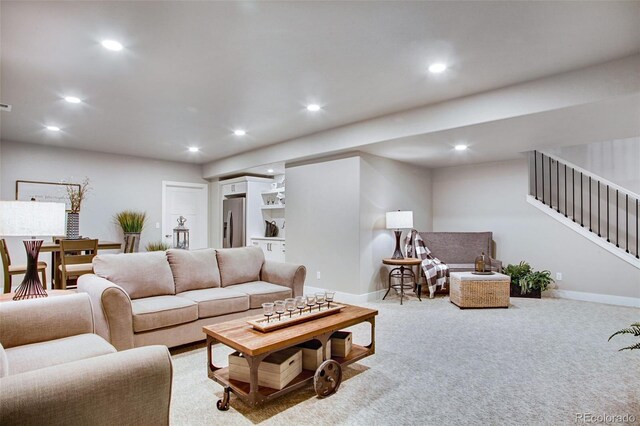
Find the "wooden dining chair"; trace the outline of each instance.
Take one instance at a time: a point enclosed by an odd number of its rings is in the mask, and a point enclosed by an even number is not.
[[[98,239],[67,240],[60,240],[60,264],[59,268],[61,276],[61,285],[57,288],[67,289],[67,281],[71,278],[76,278],[85,274],[93,273],[92,261],[97,253],[98,247]]]
[[[11,265],[11,260],[5,239],[0,239],[0,255],[3,264],[4,286],[3,293],[11,293],[12,279],[13,275],[17,275],[26,273],[27,265]],[[47,263],[38,261],[37,269],[42,275],[42,284],[45,289],[47,284],[46,275]]]

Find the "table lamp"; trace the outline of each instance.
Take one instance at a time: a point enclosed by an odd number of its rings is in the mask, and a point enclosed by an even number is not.
[[[16,290],[13,299],[18,300],[42,297],[48,297],[38,275],[37,266],[39,253],[43,240],[34,238],[40,236],[51,236],[63,234],[65,230],[65,203],[60,203],[25,201],[0,201],[0,236],[29,236],[33,238],[23,241],[26,249],[27,257],[27,266],[23,281]]]
[[[402,229],[409,229],[413,228],[413,211],[402,211],[398,210],[393,212],[386,212],[386,229],[394,229],[395,236],[396,240],[395,249],[392,259],[403,259],[404,257],[400,245],[400,238],[402,233]]]

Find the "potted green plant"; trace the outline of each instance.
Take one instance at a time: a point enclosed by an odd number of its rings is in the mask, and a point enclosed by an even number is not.
[[[510,297],[541,298],[541,293],[546,290],[554,281],[551,277],[551,272],[546,270],[542,271],[534,271],[527,262],[523,261],[516,265],[509,264],[504,269],[504,274],[511,276],[511,282]]]
[[[146,250],[147,252],[154,251],[165,251],[169,249],[169,245],[164,242],[160,241],[156,242],[149,242],[146,246]]]
[[[141,232],[143,231],[146,221],[146,212],[138,212],[129,210],[125,210],[116,214],[114,218],[115,222],[119,224],[124,234],[125,248],[133,246],[130,251],[133,252],[138,252]],[[134,243],[130,243],[131,238],[135,238]]]
[[[633,323],[629,328],[622,329],[616,332],[609,337],[608,341],[610,341],[614,336],[619,335],[626,334],[630,334],[636,337],[640,337],[640,322]],[[626,347],[619,349],[619,351],[628,350],[633,350],[640,349],[640,342],[636,342],[636,343]]]

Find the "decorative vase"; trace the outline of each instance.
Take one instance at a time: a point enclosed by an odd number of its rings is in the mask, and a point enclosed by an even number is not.
[[[79,239],[79,213],[67,212],[66,233],[66,239]]]
[[[140,237],[142,233],[128,232],[124,232],[124,244],[125,250],[124,248],[125,253],[134,253],[139,251]]]

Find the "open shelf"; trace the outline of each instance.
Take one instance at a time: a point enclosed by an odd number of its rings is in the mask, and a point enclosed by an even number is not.
[[[232,388],[235,393],[244,395],[245,396],[249,395],[250,389],[250,384],[246,382],[230,379],[229,378],[228,366],[219,370],[214,373],[217,380],[223,384],[227,384]],[[283,390],[293,387],[313,378],[315,371],[304,370],[298,375],[292,381],[283,388]],[[259,393],[265,396],[271,395],[280,391],[280,390],[262,386],[259,386]]]
[[[285,189],[283,186],[283,188],[267,190],[263,191],[262,192],[263,195],[268,195],[272,194],[285,193]]]
[[[284,209],[285,207],[285,205],[265,205],[261,206],[262,211],[263,210],[271,210]]]
[[[217,382],[222,384],[223,386],[227,385],[232,388],[236,394],[241,394],[248,397],[250,390],[250,384],[246,382],[229,379],[229,367],[218,369],[213,373]],[[294,387],[299,387],[304,385],[307,381],[312,382],[316,370],[301,370],[303,371],[281,390],[271,388],[263,386],[259,386],[259,393],[267,397],[276,393],[283,392]],[[348,356],[342,357],[333,356],[332,359],[336,361],[344,367],[359,360],[364,358],[370,354],[370,349],[354,344]]]

